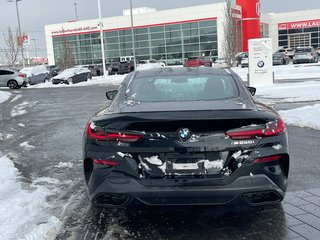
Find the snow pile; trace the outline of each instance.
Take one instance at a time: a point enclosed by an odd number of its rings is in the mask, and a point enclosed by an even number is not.
[[[74,164],[70,162],[59,162],[60,163],[55,166],[57,168],[73,168]]]
[[[286,124],[291,125],[296,125],[294,126],[313,128],[313,129],[320,130],[320,104],[318,104],[311,106],[307,106],[295,109],[283,111],[279,111],[280,114]]]
[[[0,103],[4,102],[8,100],[10,98],[11,94],[7,92],[0,91]]]
[[[140,64],[137,68],[137,70],[144,70],[155,69],[162,68],[164,67],[163,63],[157,62],[156,63],[152,63]]]
[[[26,141],[24,142],[19,144],[19,146],[26,149],[27,150],[31,150],[35,148],[35,146],[31,145],[28,144],[30,143]]]
[[[49,208],[45,198],[52,194],[52,190],[49,190],[41,186],[36,185],[33,183],[29,189],[19,182],[20,178],[19,173],[10,159],[6,157],[0,157],[1,166],[0,171],[0,223],[0,239],[53,239],[57,232],[57,231],[61,224],[59,220],[48,213]]]
[[[285,102],[297,102],[312,101],[316,101],[320,100],[320,82],[310,81],[311,82],[290,83],[280,84],[276,84],[271,86],[257,87],[257,96],[260,97],[276,99],[280,99]],[[320,73],[320,67],[319,70]]]
[[[273,70],[275,75],[275,79],[277,80],[292,79],[305,79],[316,78],[320,78],[320,64],[303,64],[299,65],[287,65],[273,66]],[[248,68],[244,68],[236,67],[231,69],[238,74],[243,80],[247,80]]]
[[[52,88],[71,87],[79,87],[97,85],[105,86],[108,85],[120,85],[124,79],[127,75],[110,75],[112,76],[108,76],[104,77],[103,76],[97,77],[93,77],[92,79],[85,82],[82,82],[70,85],[64,84],[53,84],[50,82],[42,83],[30,86],[27,88]]]

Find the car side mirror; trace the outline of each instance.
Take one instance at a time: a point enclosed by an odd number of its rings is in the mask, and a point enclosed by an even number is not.
[[[116,96],[118,92],[118,90],[112,90],[114,91],[110,91],[106,92],[106,96],[108,100],[113,100]]]
[[[252,87],[247,87],[248,90],[251,94],[253,97],[256,93],[256,88]]]

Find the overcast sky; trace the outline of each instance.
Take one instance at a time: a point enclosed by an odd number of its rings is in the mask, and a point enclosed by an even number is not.
[[[75,12],[74,3],[77,2],[78,16],[79,20],[84,20],[98,17],[97,0],[22,0],[19,4],[22,31],[28,33],[31,38],[37,39],[37,46],[44,50],[45,48],[44,25],[64,22],[75,19]],[[262,0],[262,12],[282,12],[307,9],[320,9],[320,0]],[[133,0],[134,4],[134,7],[153,7],[159,10],[196,5],[206,4],[220,2],[224,0]],[[2,32],[9,26],[15,28],[17,25],[17,21],[15,8],[15,4],[6,0],[0,0],[0,38],[2,38]],[[102,13],[102,17],[105,17],[121,15],[123,9],[129,8],[129,0],[101,0]],[[320,16],[310,16],[310,18],[318,19]],[[33,41],[30,48],[34,48]],[[43,50],[42,55],[47,54]],[[32,52],[31,56],[35,54]]]

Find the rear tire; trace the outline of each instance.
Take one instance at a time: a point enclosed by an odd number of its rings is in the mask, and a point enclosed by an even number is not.
[[[17,82],[18,81],[12,80],[8,81],[8,82],[7,86],[11,89],[18,89],[18,85],[19,86]]]

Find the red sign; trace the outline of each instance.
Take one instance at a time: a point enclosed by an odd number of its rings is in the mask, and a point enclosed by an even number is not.
[[[29,36],[27,35],[23,35],[25,36],[20,36],[22,37],[18,36],[17,38],[18,46],[22,46],[22,42],[24,44],[29,44],[30,43],[29,40]]]
[[[278,29],[281,30],[294,29],[309,28],[316,27],[320,27],[320,19],[315,19],[317,20],[313,20],[301,21],[293,22],[279,23],[278,25]]]

